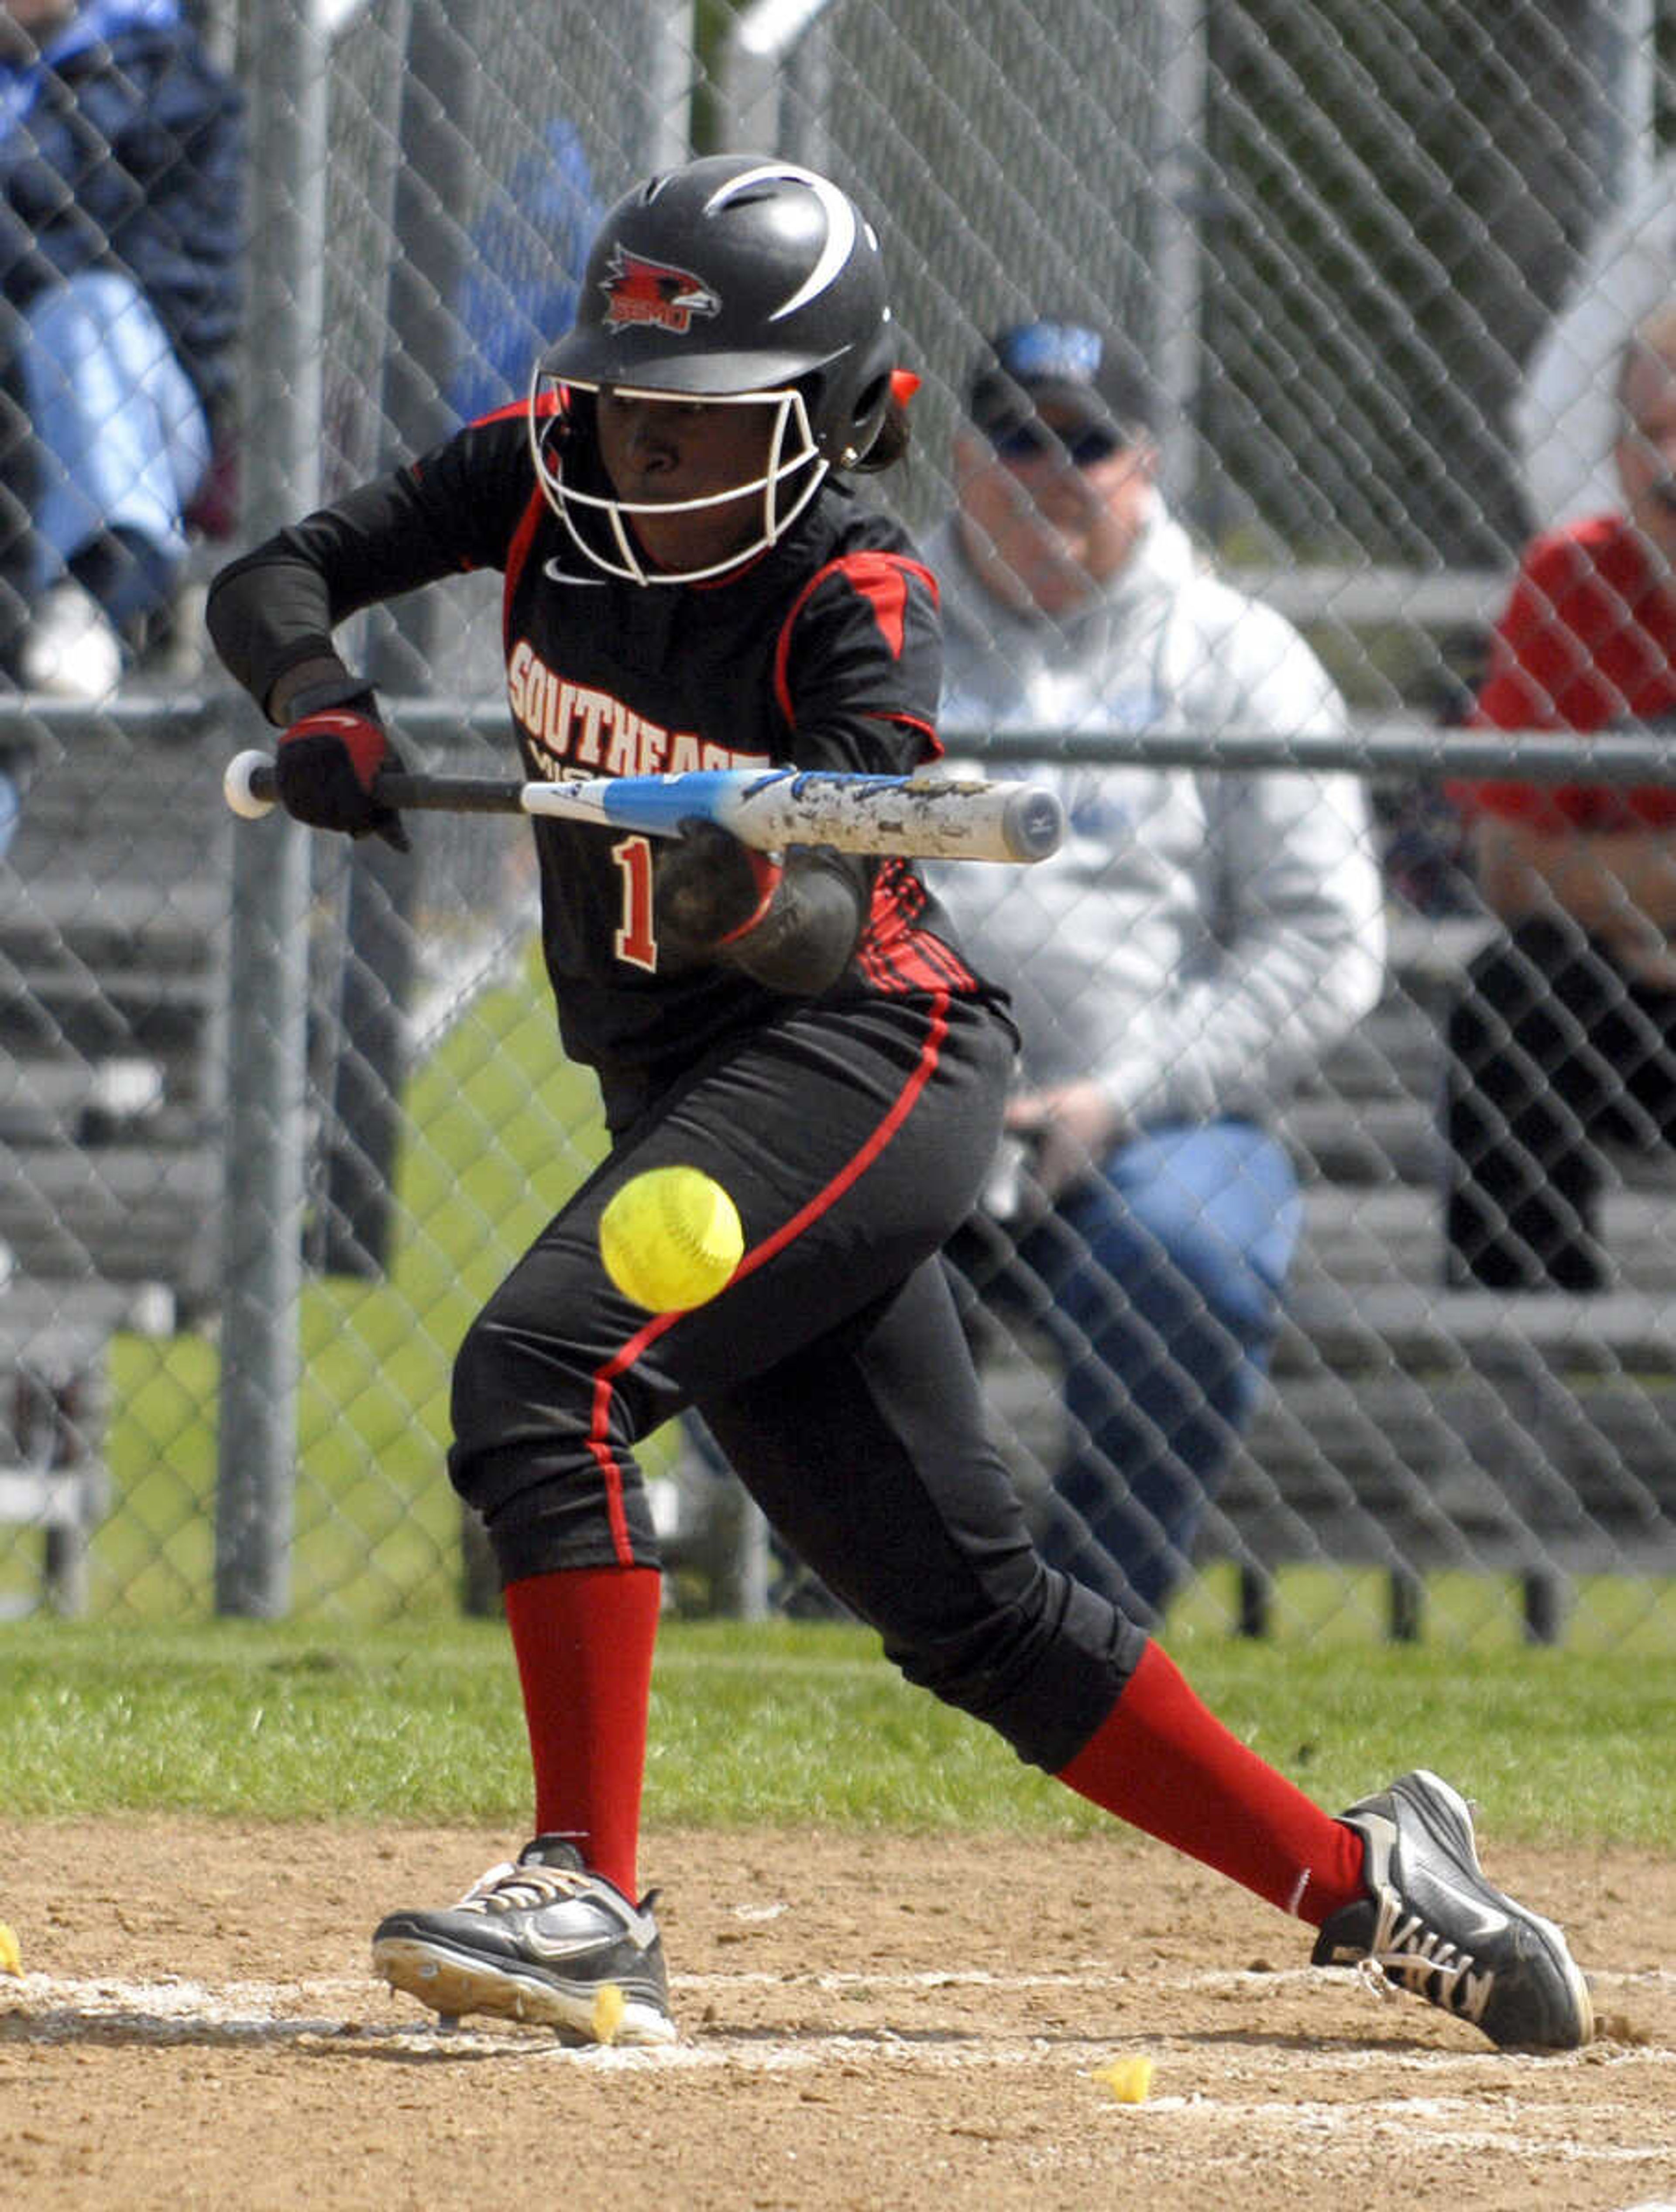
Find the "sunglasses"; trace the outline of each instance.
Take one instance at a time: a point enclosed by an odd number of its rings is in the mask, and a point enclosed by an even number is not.
[[[1006,462],[1026,462],[1050,459],[1057,460],[1068,457],[1073,466],[1083,470],[1102,462],[1124,448],[1126,441],[1115,429],[1094,424],[1076,431],[1058,434],[1042,422],[1031,422],[991,438],[996,457]]]

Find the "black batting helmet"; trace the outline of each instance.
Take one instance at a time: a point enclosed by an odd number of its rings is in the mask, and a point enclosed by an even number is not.
[[[692,581],[699,572],[646,572],[623,524],[637,508],[582,482],[562,427],[576,416],[552,410],[551,390],[595,394],[603,387],[639,395],[765,404],[778,410],[766,475],[703,502],[763,492],[764,535],[726,566],[773,542],[808,501],[830,469],[856,465],[874,446],[887,410],[897,352],[878,239],[840,187],[815,172],[771,156],[728,155],[703,158],[650,178],[621,199],[605,219],[589,255],[576,325],[538,359],[530,396],[531,441],[542,487],[590,560],[637,581]]]

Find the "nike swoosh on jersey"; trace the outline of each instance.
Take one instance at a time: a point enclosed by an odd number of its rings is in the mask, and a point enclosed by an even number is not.
[[[571,586],[584,586],[604,588],[609,580],[603,576],[582,574],[563,570],[556,559],[550,559],[543,564],[542,573],[550,581]]]

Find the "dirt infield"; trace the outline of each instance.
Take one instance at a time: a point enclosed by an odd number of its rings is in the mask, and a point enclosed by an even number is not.
[[[468,1830],[236,1829],[192,1822],[0,1824],[0,1914],[19,1934],[26,1978],[0,1980],[0,2205],[54,2212],[112,2207],[296,2208],[694,2208],[694,2212],[1158,2205],[1190,2212],[1617,2209],[1676,2196],[1676,1861],[1484,1848],[1490,1874],[1563,1918],[1592,1978],[1603,2038],[1583,2055],[1511,2059],[1411,1999],[1381,2002],[1354,1976],[1307,1970],[1301,1932],[1245,1895],[1151,1846],[1105,1839],[1057,1842],[661,1833],[649,1843],[684,2039],[671,2052],[565,2051],[544,2033],[470,2023],[449,2036],[366,1976],[366,1936],[383,1910],[454,1895],[512,1840]],[[1119,2104],[1096,2070],[1138,2053],[1155,2062],[1147,2101]]]

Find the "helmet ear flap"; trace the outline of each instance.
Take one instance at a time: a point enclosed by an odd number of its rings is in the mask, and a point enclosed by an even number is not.
[[[869,380],[858,395],[854,413],[851,434],[835,465],[853,468],[864,462],[879,436],[891,398],[891,379],[887,370]]]
[[[837,359],[798,381],[811,424],[824,424],[824,432],[816,432],[819,448],[829,466],[837,470],[863,467],[884,427],[891,402],[896,351],[892,333],[881,326],[867,343],[862,361]],[[852,395],[845,404],[846,388]]]

